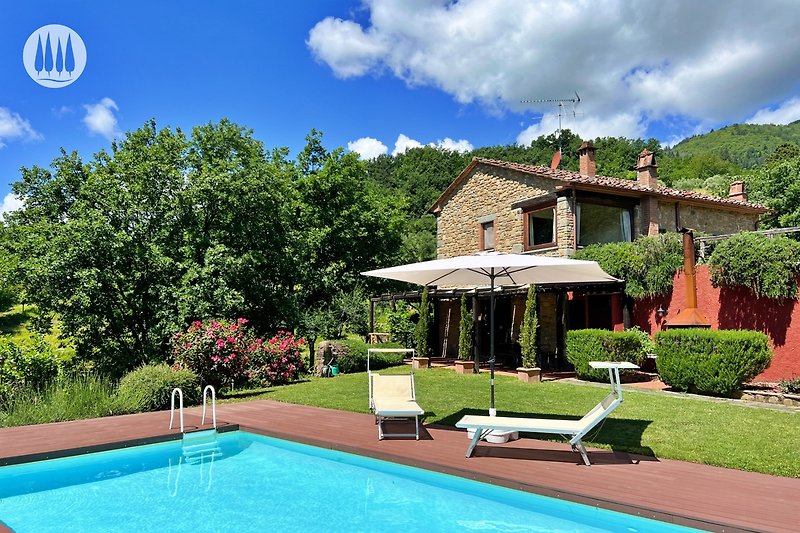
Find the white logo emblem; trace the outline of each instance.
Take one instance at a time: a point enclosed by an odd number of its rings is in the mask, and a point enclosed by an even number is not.
[[[33,32],[27,40],[23,49],[23,63],[28,74],[36,83],[49,88],[60,88],[69,85],[80,77],[86,65],[87,53],[83,40],[75,31],[68,27],[56,24],[51,24],[42,27]]]

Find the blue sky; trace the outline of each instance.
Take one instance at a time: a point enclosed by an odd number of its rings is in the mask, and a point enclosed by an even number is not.
[[[523,104],[520,100],[582,97],[577,109],[567,105],[563,124],[587,138],[599,136],[656,137],[666,144],[734,122],[787,123],[800,118],[800,34],[795,26],[800,17],[800,3],[793,0],[723,1],[547,0],[462,0],[458,2],[431,0],[335,0],[262,2],[140,1],[135,4],[53,1],[3,2],[0,19],[0,198],[8,209],[16,204],[9,194],[21,166],[48,165],[61,148],[78,151],[85,159],[152,117],[161,126],[189,128],[225,117],[250,128],[268,148],[287,146],[296,154],[311,128],[322,130],[327,148],[348,147],[366,158],[426,143],[462,150],[480,146],[525,142],[557,128],[556,107],[549,103]],[[29,77],[22,63],[22,48],[32,32],[47,24],[63,24],[75,30],[86,44],[88,59],[85,71],[73,84],[57,89],[41,87]]]

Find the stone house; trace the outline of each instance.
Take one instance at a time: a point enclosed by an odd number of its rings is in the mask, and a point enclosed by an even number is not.
[[[596,176],[595,150],[591,143],[584,143],[579,150],[579,172],[475,157],[428,210],[437,217],[437,257],[443,258],[491,250],[506,252],[570,256],[578,249],[593,243],[632,241],[637,236],[673,232],[685,227],[711,235],[728,234],[757,228],[759,218],[768,209],[748,202],[743,182],[733,182],[727,199],[658,185],[656,156],[644,149],[638,157],[636,180]],[[539,287],[540,350],[543,368],[557,369],[566,366],[563,355],[565,330],[589,327],[621,329],[629,320],[621,285],[598,287]],[[517,340],[524,304],[524,289],[499,294],[496,305],[498,354],[506,354],[507,364],[513,365],[518,358]],[[455,297],[447,299],[443,293],[436,306],[440,355],[453,356],[457,351],[459,303]],[[489,337],[483,319],[488,307],[484,299],[474,296],[473,313],[476,319],[477,349],[482,352]]]

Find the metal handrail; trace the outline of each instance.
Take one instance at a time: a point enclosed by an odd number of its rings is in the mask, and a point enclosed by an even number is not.
[[[183,394],[181,388],[173,388],[171,395],[171,405],[170,420],[169,429],[172,429],[173,425],[174,414],[175,404],[175,394],[178,393],[179,399],[180,428],[182,434],[184,432],[183,399]]]
[[[215,390],[212,385],[207,385],[203,391],[203,405],[201,425],[205,424],[206,408],[207,394],[210,389],[212,404],[212,414],[213,426],[215,430],[217,428],[216,413],[216,399]]]

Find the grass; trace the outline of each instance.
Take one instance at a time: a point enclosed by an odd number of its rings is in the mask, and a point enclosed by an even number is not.
[[[31,321],[38,311],[35,306],[19,304],[4,312],[0,312],[0,334],[9,335],[13,341],[23,344],[30,344],[36,341],[37,334],[29,328]],[[56,319],[53,324],[53,328],[44,338],[62,360],[69,360],[74,356],[75,350],[71,343],[60,338],[60,322]]]
[[[38,424],[71,420],[93,418],[111,415],[114,409],[114,390],[111,384],[100,378],[91,375],[67,379],[60,379],[41,390],[26,388],[18,390],[6,400],[0,403],[0,427],[6,427]]]
[[[623,405],[608,418],[599,431],[593,431],[585,441],[589,446],[790,477],[800,477],[800,413],[749,407],[725,401],[705,400],[648,391],[626,391]],[[499,415],[542,417],[581,417],[607,393],[603,388],[573,383],[553,382],[525,384],[513,377],[498,375],[496,379],[496,403]],[[489,378],[486,372],[476,375],[457,375],[452,370],[435,368],[416,371],[417,400],[426,411],[425,422],[453,425],[465,414],[484,414],[489,405]],[[296,384],[269,389],[260,395],[247,395],[232,401],[261,398],[364,413],[368,412],[366,373],[339,375],[335,379],[313,378]],[[408,371],[403,366],[389,371]]]

